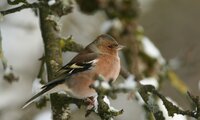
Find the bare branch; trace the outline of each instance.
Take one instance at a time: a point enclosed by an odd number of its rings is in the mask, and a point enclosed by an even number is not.
[[[26,5],[27,1],[25,0],[12,0],[14,1],[10,0],[7,0],[8,4],[11,5],[16,5],[20,3],[25,3]]]
[[[38,8],[42,5],[39,3],[34,3],[30,4],[24,4],[18,7],[12,8],[4,11],[0,11],[0,14],[4,15],[3,16],[13,13],[18,12],[24,9],[33,8]]]
[[[45,60],[47,68],[48,77],[48,81],[54,80],[54,79],[56,75],[56,70],[62,66],[62,51],[60,45],[59,38],[60,38],[58,29],[56,29],[58,24],[57,23],[54,19],[49,18],[49,16],[52,16],[54,18],[60,17],[67,14],[71,12],[71,7],[67,4],[62,3],[62,1],[61,0],[57,0],[55,5],[50,6],[48,5],[48,1],[44,2],[44,7],[39,7],[41,28],[41,31],[43,39],[45,51]],[[67,102],[63,100],[61,95],[60,98],[58,94],[51,94],[50,97],[52,110],[53,112],[53,119],[56,120],[68,120],[70,116],[70,111]]]
[[[79,52],[83,50],[84,49],[83,46],[77,43],[73,40],[72,36],[67,37],[69,38],[60,38],[60,45],[62,49],[63,52],[70,51],[75,52]]]
[[[199,96],[196,97],[192,96],[188,91],[188,95],[193,102],[195,106],[195,109],[190,111],[191,110],[185,110],[185,111],[181,109],[172,103],[164,97],[164,96],[154,89],[152,89],[152,93],[158,96],[163,102],[163,103],[165,106],[168,112],[168,115],[173,117],[175,115],[173,114],[178,114],[187,115],[191,117],[193,117],[197,119],[199,119],[200,117],[200,103]]]

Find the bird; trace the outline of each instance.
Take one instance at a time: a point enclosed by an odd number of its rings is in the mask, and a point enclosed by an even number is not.
[[[99,36],[96,39],[88,45],[67,64],[60,68],[57,72],[58,73],[59,73],[55,79],[49,82],[43,86],[42,87],[40,92],[36,94],[26,102],[25,103],[22,108],[26,107],[30,104],[37,98],[42,95],[49,92],[50,93],[54,93],[50,91],[54,91],[59,90],[65,92],[72,97],[79,99],[83,99],[97,95],[96,91],[89,86],[94,83],[98,76],[99,75],[103,76],[104,80],[108,82],[111,80],[114,81],[116,80],[120,72],[121,65],[120,64],[119,50],[120,50],[125,46],[118,44],[118,43],[113,37],[107,34],[103,34]]]

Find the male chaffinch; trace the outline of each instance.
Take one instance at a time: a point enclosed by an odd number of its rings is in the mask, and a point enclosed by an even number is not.
[[[45,85],[42,88],[41,92],[40,92],[35,95],[29,100],[26,102],[23,108],[30,104],[31,103],[38,97],[49,91],[51,93],[56,90],[60,90],[64,91],[73,97],[77,98],[82,99],[89,97],[94,96],[97,94],[94,89],[90,88],[89,86],[96,80],[98,75],[102,75],[106,81],[112,80],[116,80],[119,74],[120,70],[120,59],[118,55],[118,51],[124,46],[118,44],[115,39],[110,36],[106,34],[105,34],[98,36],[96,40],[95,40],[87,46],[86,46],[84,50],[82,51],[77,55],[67,64],[58,70],[59,75],[56,79],[49,82]]]

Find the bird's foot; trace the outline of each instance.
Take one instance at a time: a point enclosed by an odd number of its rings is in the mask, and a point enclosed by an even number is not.
[[[95,100],[93,96],[87,98],[86,97],[85,102],[87,106],[86,109],[88,110],[92,110],[95,106]]]
[[[97,107],[96,109],[97,105],[97,99],[96,98],[98,97],[92,97],[94,96],[90,97],[89,97],[85,99],[85,102],[87,106],[86,107],[86,111],[87,111],[85,115],[86,117],[90,115],[92,111],[93,112],[96,111]]]

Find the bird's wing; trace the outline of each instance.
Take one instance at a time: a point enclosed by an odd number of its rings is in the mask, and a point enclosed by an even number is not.
[[[97,61],[98,55],[99,54],[91,53],[81,53],[76,56],[66,65],[62,67],[58,70],[58,74],[59,72],[60,74],[57,79],[53,80],[49,82],[45,85],[43,86],[41,91],[35,95],[24,104],[22,108],[24,108],[30,104],[38,97],[52,90],[53,92],[53,89],[57,90],[57,88],[56,88],[58,85],[63,83],[71,75],[79,72],[88,70],[92,68],[95,64],[96,59]]]
[[[95,64],[96,59],[97,61],[98,55],[99,54],[91,53],[86,53],[82,54],[79,54],[72,59],[69,63],[62,67],[57,71],[57,74],[56,79],[53,80],[49,82],[41,88],[43,89],[49,86],[61,84],[72,75],[79,72],[85,71],[91,69]]]
[[[93,53],[89,53],[85,54],[86,53],[82,54],[79,54],[72,59],[69,63],[59,69],[57,72],[59,76],[63,76],[61,75],[67,76],[80,72],[91,69],[94,66],[96,61],[97,61],[98,55],[99,54]]]

